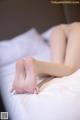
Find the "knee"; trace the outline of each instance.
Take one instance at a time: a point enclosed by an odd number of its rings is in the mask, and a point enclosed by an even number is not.
[[[55,40],[57,39],[52,39],[63,33],[64,35],[65,29],[65,24],[59,24],[61,25],[54,26],[50,37],[50,41],[51,43]]]
[[[65,24],[61,24],[59,25],[58,25],[54,28],[58,30],[63,30],[65,28]]]
[[[55,32],[64,30],[65,26],[65,24],[59,24],[61,25],[54,26],[53,29],[52,34]]]
[[[72,25],[74,27],[79,27],[80,22],[79,24],[79,22],[73,22]]]
[[[70,30],[77,32],[78,32],[78,29],[80,32],[80,23],[79,22],[75,22],[73,23],[72,23],[71,27],[72,29]]]

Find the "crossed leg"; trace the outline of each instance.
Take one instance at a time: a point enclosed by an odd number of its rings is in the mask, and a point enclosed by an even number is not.
[[[61,25],[54,28],[51,39],[51,45],[52,57],[52,61],[51,63],[39,61],[36,60],[31,58],[27,58],[22,60],[24,64],[23,66],[21,62],[20,64],[18,61],[18,66],[16,65],[17,66],[16,71],[16,76],[17,76],[14,81],[13,86],[13,90],[16,90],[17,93],[21,93],[25,92],[34,93],[34,91],[38,92],[36,77],[37,75],[42,74],[48,74],[48,75],[60,77],[72,74],[75,71],[80,67],[80,55],[79,57],[76,53],[80,50],[80,42],[79,38],[80,38],[78,33],[76,32],[78,28],[72,26],[76,26],[75,24],[71,24],[73,25],[69,27],[72,28],[71,27],[73,28],[68,31],[68,27],[65,27],[68,25]],[[19,76],[23,75],[23,78]],[[22,88],[19,87],[22,85]],[[75,54],[72,53],[76,52],[75,53]],[[22,66],[24,67],[19,67]],[[18,74],[19,73],[20,73],[22,74]],[[68,34],[69,33],[69,36]]]

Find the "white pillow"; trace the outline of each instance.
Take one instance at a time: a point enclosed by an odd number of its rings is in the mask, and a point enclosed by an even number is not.
[[[38,58],[39,58],[41,54],[41,59],[45,59],[45,61],[48,57],[49,59],[49,49],[47,45],[43,40],[43,39],[39,34],[33,27],[32,29],[27,32],[25,32],[25,33],[14,38],[10,40],[6,41],[0,42],[0,66],[10,63],[11,63],[22,57],[27,56],[36,56],[37,54]]]

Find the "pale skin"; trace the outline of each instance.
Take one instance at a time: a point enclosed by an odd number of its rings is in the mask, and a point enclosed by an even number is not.
[[[45,75],[49,75],[59,77],[67,76],[70,75],[80,68],[80,35],[80,24],[79,22],[75,22],[75,23],[64,25],[66,24],[57,25],[59,26],[54,27],[51,37],[50,41],[51,53],[52,62],[47,62],[39,61],[30,57],[25,58],[17,61],[16,66],[16,72],[15,79],[12,86],[12,90],[11,91],[15,90],[16,93],[38,93],[39,91],[39,86],[38,88],[37,83],[36,76],[37,76],[41,74]]]

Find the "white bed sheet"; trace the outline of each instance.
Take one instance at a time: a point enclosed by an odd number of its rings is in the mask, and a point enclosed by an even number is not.
[[[16,61],[12,62],[11,63],[1,67],[0,71],[0,75],[1,91],[6,108],[9,113],[11,120],[48,120],[80,120],[80,70],[79,70],[72,75],[68,76],[69,77],[57,78],[53,80],[53,84],[50,85],[46,88],[38,95],[34,94],[32,95],[26,94],[16,95],[12,95],[9,91],[11,86],[14,79],[15,69],[15,62]],[[47,51],[46,56],[48,57],[44,57],[43,58],[44,54],[43,55],[39,53],[40,54],[35,54],[36,58],[46,60],[49,56],[50,52]],[[47,59],[50,60],[50,59],[51,58]],[[46,33],[47,35],[47,32]],[[45,51],[44,52],[45,54]]]

